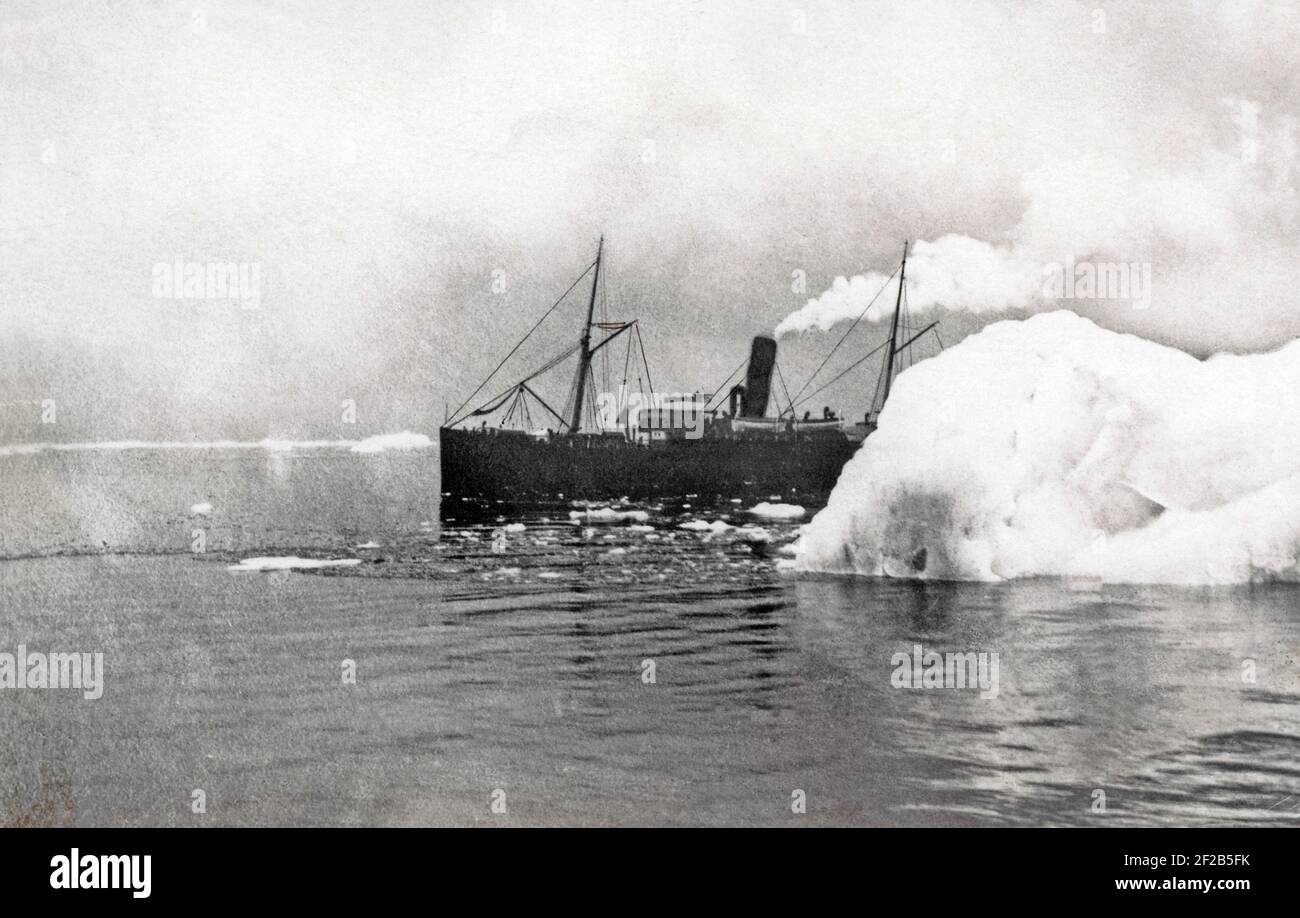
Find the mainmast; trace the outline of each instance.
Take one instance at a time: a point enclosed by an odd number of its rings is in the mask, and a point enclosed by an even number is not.
[[[588,309],[580,344],[580,352],[576,392],[569,429],[571,433],[578,433],[581,424],[587,378],[590,370],[591,354],[590,346],[591,330],[598,288],[603,244],[603,234],[599,243]]]
[[[895,357],[898,351],[897,344],[897,335],[900,321],[901,305],[904,291],[905,279],[905,271],[908,245],[905,241],[902,263],[900,270],[898,292],[895,311],[892,318],[891,327],[887,348],[887,358],[883,394],[881,402],[882,407],[888,399],[893,382]]]

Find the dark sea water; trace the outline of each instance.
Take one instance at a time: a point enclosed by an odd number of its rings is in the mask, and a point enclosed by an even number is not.
[[[0,824],[431,824],[1300,825],[1300,591],[1294,586],[1225,588],[1123,587],[1045,580],[993,585],[800,578],[777,568],[799,524],[756,520],[727,497],[616,507],[646,519],[570,520],[585,508],[440,505],[434,450],[361,455],[341,450],[134,450],[0,455],[0,651],[103,651],[107,673],[102,698],[87,701],[76,690],[0,689]],[[892,657],[920,643],[926,650],[999,654],[998,696],[967,689],[894,687]],[[360,560],[359,565],[300,572],[230,572],[229,565],[257,555]],[[712,533],[680,527],[718,520],[738,528]],[[344,660],[355,663],[355,684],[343,683]],[[207,812],[191,811],[199,789]]]

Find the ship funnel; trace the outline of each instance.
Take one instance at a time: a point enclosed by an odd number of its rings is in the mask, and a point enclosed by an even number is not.
[[[742,413],[744,417],[757,418],[765,415],[769,398],[771,379],[776,360],[777,346],[775,339],[764,336],[755,336],[752,342],[746,382],[742,400]]]

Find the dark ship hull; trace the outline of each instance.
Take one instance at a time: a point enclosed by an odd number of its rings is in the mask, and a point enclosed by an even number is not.
[[[838,434],[732,439],[717,437],[672,440],[653,444],[632,443],[621,437],[584,434],[540,437],[521,432],[443,428],[440,433],[441,491],[449,496],[517,501],[556,499],[598,499],[676,497],[688,495],[729,498],[829,494],[844,464],[861,444]]]
[[[578,344],[470,411],[464,410],[541,323],[546,313],[440,429],[441,491],[453,499],[525,502],[564,499],[606,500],[696,496],[701,500],[779,496],[811,502],[830,494],[844,465],[876,426],[871,412],[857,425],[840,420],[826,407],[820,419],[797,418],[797,408],[880,349],[886,349],[877,390],[882,407],[896,373],[896,358],[935,323],[899,344],[900,315],[903,310],[906,251],[898,272],[898,291],[888,339],[826,384],[799,400],[827,360],[792,398],[787,390],[784,410],[775,418],[767,416],[777,355],[777,341],[764,335],[753,338],[750,355],[712,395],[664,396],[649,385],[650,401],[625,402],[634,335],[648,381],[651,376],[636,322],[594,322],[603,250],[603,238],[595,260],[570,288],[592,271],[591,292]],[[620,397],[611,403],[609,390],[595,398],[592,356],[625,334],[627,347]],[[550,406],[529,383],[574,352],[579,366],[563,413]],[[605,416],[596,410],[598,401],[616,410]],[[744,383],[726,387],[744,367]],[[607,334],[593,346],[593,328]],[[533,420],[533,407],[547,427],[539,428]],[[496,426],[488,427],[488,418],[503,414]],[[729,399],[728,411],[715,401]],[[525,430],[508,426],[522,420]]]

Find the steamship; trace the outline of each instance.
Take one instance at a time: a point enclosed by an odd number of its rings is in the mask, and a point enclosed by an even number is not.
[[[777,342],[769,336],[754,337],[748,357],[713,392],[671,396],[655,392],[637,321],[609,321],[602,279],[603,236],[594,260],[440,428],[441,491],[445,497],[510,502],[698,497],[702,499],[781,496],[812,500],[830,493],[844,464],[872,432],[895,379],[912,358],[912,346],[930,331],[938,341],[935,322],[913,332],[906,313],[906,245],[901,263],[876,298],[897,278],[897,290],[888,338],[805,397],[805,393],[875,300],[866,307],[796,395],[791,396],[777,363]],[[580,335],[571,347],[467,410],[524,344],[590,273],[591,285]],[[841,419],[825,407],[819,418],[798,410],[828,386],[883,350],[881,366],[870,409],[860,421]],[[578,367],[559,410],[538,393],[537,379],[576,356]],[[596,393],[594,366],[599,356],[607,374],[616,341],[623,345],[622,378],[616,392]],[[773,385],[774,369],[785,395],[782,400]]]

